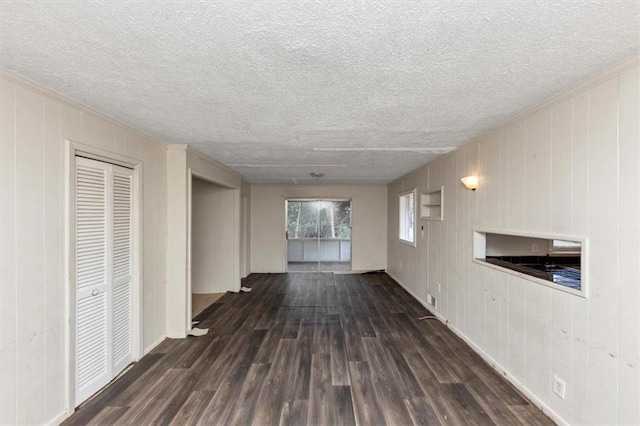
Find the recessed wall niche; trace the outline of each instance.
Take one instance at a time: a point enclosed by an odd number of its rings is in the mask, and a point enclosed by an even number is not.
[[[529,233],[521,233],[476,229],[473,234],[473,261],[480,264],[562,291],[583,297],[587,295],[586,289],[587,243],[586,238],[577,236],[565,236]]]

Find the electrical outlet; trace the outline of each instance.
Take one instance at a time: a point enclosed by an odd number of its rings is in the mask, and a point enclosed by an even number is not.
[[[564,400],[565,398],[565,382],[557,376],[555,374],[553,377],[553,383],[552,387],[553,393],[557,395],[560,398]]]
[[[532,243],[532,247],[531,249],[533,253],[537,253],[539,251],[539,247],[538,243]]]
[[[440,294],[441,292],[441,283],[437,283],[437,290]]]

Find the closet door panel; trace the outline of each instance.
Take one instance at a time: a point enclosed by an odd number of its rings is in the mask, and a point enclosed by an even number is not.
[[[76,252],[75,277],[76,289],[76,404],[80,403],[110,381],[109,338],[108,336],[109,288],[108,278],[109,274],[108,207],[109,165],[89,160],[78,158],[76,170],[76,218],[75,248]]]
[[[131,310],[132,258],[132,203],[133,199],[132,188],[132,170],[114,166],[113,181],[113,300],[113,328],[112,333],[114,370],[116,375],[123,368],[132,361]]]

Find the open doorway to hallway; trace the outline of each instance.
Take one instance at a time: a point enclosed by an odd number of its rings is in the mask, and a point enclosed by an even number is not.
[[[352,270],[351,261],[351,200],[288,199],[286,203],[287,272],[327,272],[348,271]]]
[[[233,280],[233,250],[229,249],[233,246],[234,235],[232,226],[234,211],[233,202],[234,198],[233,189],[200,179],[194,176],[191,185],[191,280],[191,319],[195,317],[225,294]]]

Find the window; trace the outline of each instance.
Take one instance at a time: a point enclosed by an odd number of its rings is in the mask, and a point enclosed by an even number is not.
[[[415,192],[413,191],[399,195],[399,239],[402,241],[415,244]]]

